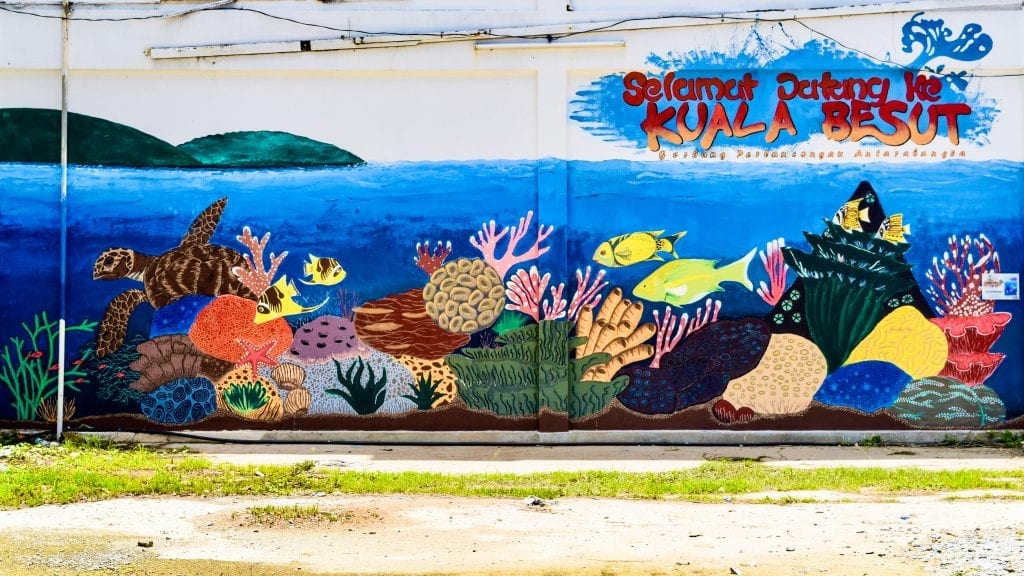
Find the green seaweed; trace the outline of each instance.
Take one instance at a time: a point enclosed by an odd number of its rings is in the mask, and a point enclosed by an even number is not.
[[[848,231],[833,223],[826,221],[826,232],[820,236],[805,232],[805,236],[812,248],[812,253],[801,252],[789,246],[782,249],[786,261],[803,280],[806,296],[804,313],[810,335],[827,359],[829,373],[841,366],[855,346],[866,337],[888,311],[887,301],[915,287],[910,265],[900,259],[910,245],[892,243],[874,238],[866,232]]]
[[[419,376],[415,384],[410,384],[413,394],[401,396],[410,400],[416,405],[419,410],[428,410],[432,408],[435,401],[445,395],[437,392],[438,384],[431,381],[433,377],[429,374]]]
[[[514,311],[504,310],[500,315],[496,323],[491,328],[497,335],[502,335],[520,328],[525,325],[529,317],[523,314]]]
[[[488,410],[504,416],[536,415],[541,407],[568,413],[571,418],[579,418],[602,410],[628,383],[628,377],[620,377],[610,382],[581,381],[582,376],[589,367],[606,362],[611,358],[603,353],[570,359],[569,350],[585,342],[585,338],[568,336],[572,325],[564,321],[545,320],[537,324],[530,324],[501,335],[497,340],[504,345],[496,349],[469,348],[448,356],[446,360],[456,375],[459,395],[469,408]]]
[[[53,397],[58,392],[57,367],[59,320],[50,321],[45,310],[33,317],[32,326],[22,321],[21,325],[28,336],[27,341],[13,336],[0,353],[0,379],[12,394],[13,400],[12,404],[18,420],[33,420],[41,403]],[[87,376],[79,361],[64,371],[64,387],[79,393],[78,380]],[[82,321],[78,324],[64,327],[66,332],[91,332],[96,328],[97,322]]]
[[[95,354],[96,341],[92,340],[80,347],[79,352],[82,361],[79,368],[88,374],[84,379],[95,386],[96,395],[99,399],[121,404],[131,409],[137,410],[146,394],[129,386],[141,376],[138,372],[131,369],[130,365],[141,356],[136,347],[147,340],[144,336],[136,334],[128,338],[122,347],[102,358],[97,358]]]
[[[249,382],[245,383],[237,383],[232,385],[224,391],[224,401],[232,410],[241,415],[246,415],[265,406],[269,401],[266,389],[259,382]]]
[[[324,390],[329,394],[341,397],[360,415],[366,415],[373,414],[382,407],[386,396],[387,376],[386,369],[382,368],[382,376],[377,379],[372,368],[360,356],[348,368],[343,374],[340,361],[334,360],[338,380],[343,389],[334,388]],[[364,370],[368,373],[365,385],[363,383],[363,376]]]

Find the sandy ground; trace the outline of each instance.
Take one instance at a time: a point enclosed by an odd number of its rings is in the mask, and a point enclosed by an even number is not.
[[[311,499],[131,499],[0,512],[0,557],[10,574],[119,573],[129,574],[133,565],[146,566],[145,574],[170,574],[194,561],[213,559],[234,564],[237,569],[221,573],[247,574],[246,567],[273,567],[298,573],[388,573],[401,574],[558,573],[787,574],[951,574],[978,564],[977,558],[953,558],[965,550],[948,549],[946,567],[941,552],[929,554],[946,541],[984,533],[978,544],[1001,539],[1018,558],[1009,568],[1024,571],[1024,501],[945,501],[935,498],[908,498],[893,502],[828,503],[777,505],[728,502],[717,504],[581,499],[535,503],[519,500],[392,496],[386,497],[324,497]],[[257,524],[246,509],[267,503],[315,505],[340,517],[336,522]],[[138,546],[153,541],[151,549]]]
[[[0,512],[0,573],[6,576],[94,574],[155,575],[445,574],[590,575],[763,575],[796,574],[863,575],[1005,575],[1024,572],[1024,502],[1020,493],[999,499],[968,499],[979,494],[938,495],[885,499],[869,494],[854,495],[813,492],[789,494],[796,498],[813,498],[816,503],[779,505],[753,502],[771,494],[726,499],[711,504],[610,499],[569,499],[541,501],[413,496],[323,496],[307,498],[127,499]],[[773,466],[875,465],[1004,470],[1024,468],[1021,451],[983,449],[760,447],[701,448],[697,447],[489,447],[269,446],[195,445],[215,460],[238,463],[290,463],[312,459],[320,465],[361,470],[435,470],[449,472],[528,472],[557,469],[618,469],[638,471],[691,467],[713,458],[758,458]],[[257,523],[248,509],[268,505],[313,505],[338,517],[337,521]]]

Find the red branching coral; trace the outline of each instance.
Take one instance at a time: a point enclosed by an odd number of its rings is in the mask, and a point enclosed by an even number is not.
[[[948,238],[948,251],[944,252],[941,262],[937,256],[933,258],[932,269],[925,274],[932,285],[926,291],[935,304],[937,313],[941,316],[980,316],[994,312],[994,302],[981,300],[981,277],[984,272],[1000,272],[999,256],[992,244],[984,234],[980,234],[975,240],[969,234],[960,239],[953,235]],[[971,248],[977,251],[977,259]]]
[[[417,256],[414,260],[417,266],[429,275],[438,269],[444,262],[447,257],[451,252],[452,246],[450,241],[444,244],[438,240],[436,247],[431,250],[429,241],[421,243],[417,242],[416,246]]]

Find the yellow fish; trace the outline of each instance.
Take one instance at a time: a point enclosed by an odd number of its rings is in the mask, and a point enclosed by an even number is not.
[[[670,261],[664,264],[643,280],[634,288],[633,293],[636,297],[655,302],[665,302],[674,306],[683,306],[699,301],[711,293],[725,290],[719,284],[727,281],[741,284],[748,290],[753,290],[753,285],[748,276],[748,268],[757,251],[756,247],[742,258],[720,268],[715,268],[718,260],[696,259],[681,259]]]
[[[657,231],[635,232],[614,237],[600,244],[593,255],[593,260],[602,265],[610,267],[622,267],[647,261],[665,261],[657,252],[665,252],[671,254],[674,258],[678,258],[673,244],[685,235],[686,230],[663,238],[659,238],[665,230]]]
[[[864,231],[860,222],[869,222],[869,208],[860,209],[861,199],[856,199],[845,203],[836,213],[833,218],[833,222],[839,225],[846,230],[851,231]]]
[[[326,304],[329,299],[325,299],[321,304],[311,307],[303,307],[294,301],[298,293],[293,283],[289,282],[286,275],[282,275],[278,281],[264,291],[258,298],[254,323],[259,324],[287,316],[306,313],[314,311]]]
[[[312,285],[334,286],[344,280],[346,276],[346,272],[335,258],[323,257],[317,257],[309,253],[310,262],[304,262],[304,274],[309,277],[311,281],[300,280],[303,284]]]
[[[910,225],[903,225],[903,214],[895,214],[886,218],[880,226],[876,234],[877,238],[883,239],[893,243],[906,243],[904,236],[911,234]]]

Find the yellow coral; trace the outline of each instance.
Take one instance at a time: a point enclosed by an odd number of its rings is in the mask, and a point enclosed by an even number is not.
[[[585,336],[587,341],[576,347],[576,358],[596,353],[608,353],[611,357],[607,363],[589,368],[582,377],[583,381],[610,382],[613,376],[624,366],[645,360],[654,355],[654,347],[645,343],[658,331],[653,323],[638,324],[644,310],[643,303],[623,299],[622,288],[615,287],[609,294],[595,316],[592,307],[586,306],[581,309],[576,326],[577,336]]]
[[[805,338],[791,334],[773,334],[760,362],[754,370],[729,382],[722,397],[738,409],[747,407],[759,414],[791,414],[801,412],[807,408],[827,375],[827,361],[816,345]]]
[[[901,306],[880,321],[872,331],[852,351],[845,364],[874,360],[888,362],[900,368],[915,380],[939,374],[945,365],[948,354],[948,344],[942,330],[923,316],[917,309],[911,306]]]

